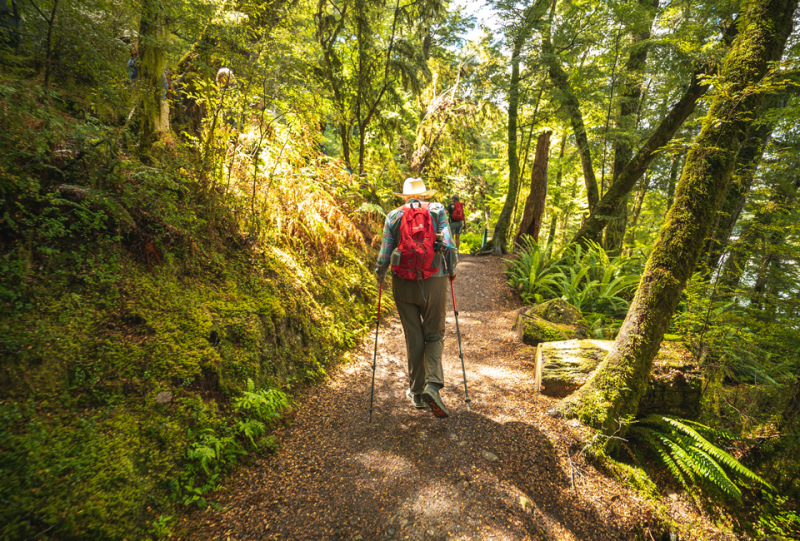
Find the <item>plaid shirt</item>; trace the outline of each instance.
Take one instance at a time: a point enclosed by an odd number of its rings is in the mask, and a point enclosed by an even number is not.
[[[400,237],[400,225],[405,204],[389,213],[386,218],[380,250],[375,271],[379,277],[385,276],[390,264],[391,253],[399,243]],[[454,242],[448,224],[447,216],[443,204],[432,202],[428,207],[436,233],[443,233],[444,245],[444,256],[447,260],[447,266],[452,270],[451,274],[455,277],[458,258]],[[442,277],[447,275],[445,268],[441,268],[431,277]],[[418,200],[410,199],[406,204]]]

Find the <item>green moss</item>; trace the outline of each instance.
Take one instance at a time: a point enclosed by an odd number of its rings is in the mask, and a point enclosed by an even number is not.
[[[354,346],[367,328],[377,292],[364,262],[365,254],[344,250],[339,258],[314,268],[304,256],[294,254],[308,281],[301,284],[283,262],[242,252],[215,252],[225,268],[185,274],[166,265],[152,271],[124,254],[118,279],[112,288],[81,284],[50,274],[30,283],[35,300],[28,310],[0,318],[0,347],[5,352],[0,387],[7,399],[0,403],[0,472],[6,480],[0,489],[0,499],[9,503],[0,514],[0,539],[29,538],[51,528],[46,536],[117,539],[138,537],[158,515],[166,515],[174,495],[181,493],[188,448],[209,428],[222,437],[232,433],[233,419],[226,404],[238,394],[249,377],[261,388],[289,388],[319,379],[346,348]],[[262,452],[275,452],[277,443],[268,438],[258,441]],[[166,390],[172,398],[159,404],[155,397]]]
[[[572,337],[573,333],[571,328],[567,326],[549,322],[537,316],[533,316],[519,315],[517,325],[518,333],[523,343],[533,346],[543,342],[549,342],[566,340]]]

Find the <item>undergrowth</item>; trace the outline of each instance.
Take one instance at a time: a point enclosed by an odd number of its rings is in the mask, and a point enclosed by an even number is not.
[[[37,86],[5,80],[0,81],[0,146],[11,151],[0,153],[0,473],[0,539],[110,539],[162,537],[170,533],[176,504],[212,505],[213,493],[227,470],[246,452],[277,452],[278,442],[269,434],[292,404],[292,395],[301,386],[319,380],[345,349],[355,346],[369,325],[378,293],[367,264],[373,228],[381,216],[360,199],[342,197],[351,179],[338,162],[309,159],[312,146],[298,118],[275,127],[258,164],[237,149],[248,141],[245,133],[233,145],[231,133],[218,133],[213,143],[230,166],[204,170],[193,146],[165,135],[142,160],[127,128],[102,125],[88,115],[77,117],[60,107],[57,93],[39,91]]]
[[[641,270],[639,260],[624,256],[609,256],[600,245],[590,242],[587,248],[577,245],[571,245],[565,249],[558,250],[551,244],[542,245],[528,236],[523,236],[517,256],[506,261],[506,271],[511,287],[518,291],[525,304],[537,304],[553,298],[563,298],[580,310],[584,315],[594,338],[611,338],[615,335],[628,308],[639,281]]]

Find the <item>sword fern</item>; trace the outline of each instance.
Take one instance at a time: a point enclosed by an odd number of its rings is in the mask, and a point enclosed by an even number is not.
[[[758,485],[769,490],[775,490],[772,486],[755,473],[743,465],[739,461],[709,439],[722,440],[732,440],[731,435],[724,431],[714,429],[697,422],[660,415],[652,415],[637,421],[630,429],[630,436],[633,441],[643,444],[650,449],[658,460],[690,494],[695,495],[697,489],[707,489],[721,494],[738,502],[742,501],[742,486]]]

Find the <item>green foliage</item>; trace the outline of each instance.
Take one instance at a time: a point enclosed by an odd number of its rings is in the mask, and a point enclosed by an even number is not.
[[[258,447],[256,440],[264,436],[269,425],[280,417],[281,412],[289,408],[291,403],[290,398],[284,393],[276,389],[264,389],[256,390],[253,380],[248,377],[246,390],[242,392],[242,396],[233,401],[233,408],[241,417],[236,426],[236,431],[247,438],[256,449]]]
[[[552,245],[547,245],[543,250],[538,243],[528,236],[523,236],[522,241],[522,248],[517,259],[505,259],[507,273],[511,287],[518,291],[526,304],[535,304],[556,296],[560,286],[559,278],[563,276],[562,271],[560,253],[552,254]]]
[[[605,314],[609,316],[620,316],[626,313],[631,299],[640,279],[640,273],[635,271],[636,261],[622,255],[612,257],[598,244],[590,242],[588,249],[576,244],[564,253],[562,265],[564,270],[560,277],[559,287],[564,298],[583,311]]]
[[[257,389],[253,380],[249,377],[241,395],[233,400],[233,409],[238,415],[231,426],[224,426],[218,429],[206,428],[200,434],[197,440],[192,443],[187,452],[188,461],[180,477],[181,483],[174,485],[176,494],[185,505],[196,505],[202,508],[210,504],[207,494],[217,488],[219,477],[236,464],[239,456],[248,453],[243,444],[249,443],[252,449],[265,451],[273,453],[277,452],[277,442],[274,437],[266,436],[267,431],[280,418],[280,414],[292,405],[290,397],[277,389]]]
[[[710,442],[707,438],[730,441],[732,437],[724,431],[720,431],[690,420],[658,415],[652,415],[637,421],[630,429],[631,439],[648,447],[657,459],[682,486],[691,494],[695,494],[698,488],[706,490],[713,495],[721,495],[725,498],[738,502],[742,502],[742,487],[758,486],[770,490],[774,488],[720,447]],[[638,458],[643,465],[647,462],[640,453]]]
[[[314,145],[288,130],[280,131],[291,162],[274,152],[271,157],[280,167],[280,180],[257,177],[262,188],[272,183],[274,200],[259,199],[257,241],[246,240],[254,219],[238,210],[250,207],[249,191],[208,192],[193,150],[168,138],[154,145],[146,165],[132,156],[126,129],[105,126],[66,114],[25,82],[3,80],[0,91],[0,143],[12,151],[0,153],[0,350],[3,359],[0,461],[3,475],[0,538],[85,538],[114,539],[167,536],[172,523],[155,517],[175,514],[173,504],[212,505],[209,495],[244,452],[277,452],[278,444],[269,432],[290,399],[282,390],[319,380],[345,349],[357,343],[367,327],[377,293],[367,265],[363,235],[377,219],[375,209],[353,213],[365,203],[338,177],[342,169],[334,162],[321,171],[304,169],[306,150]],[[231,188],[241,171],[234,163]]]
[[[761,537],[770,535],[781,536],[788,538],[797,538],[800,534],[800,514],[797,510],[792,508],[790,498],[765,492],[763,501],[758,504],[756,508],[757,519],[752,525],[752,529],[756,535]]]
[[[460,245],[459,249],[460,253],[473,253],[482,247],[482,235],[478,233],[462,233],[460,240]]]
[[[685,290],[683,299],[671,322],[674,332],[682,336],[685,343],[698,364],[723,372],[724,377],[732,381],[774,385],[792,380],[796,364],[788,354],[794,341],[793,333],[786,333],[785,327],[777,323],[761,321],[749,316],[747,308],[741,306],[728,296],[718,294],[714,283],[709,283],[700,272],[694,274]]]
[[[640,276],[632,271],[634,263],[630,258],[623,256],[609,257],[599,245],[592,243],[586,250],[578,244],[563,251],[554,253],[551,244],[542,248],[529,237],[524,237],[518,258],[506,262],[510,285],[519,291],[524,303],[533,304],[560,296],[568,301],[580,310],[598,314],[592,321],[600,320],[603,316],[624,316]]]

